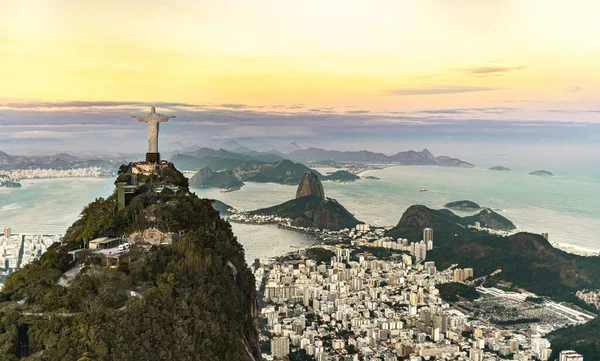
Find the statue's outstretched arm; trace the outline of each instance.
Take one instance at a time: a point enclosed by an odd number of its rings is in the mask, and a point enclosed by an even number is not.
[[[167,122],[169,119],[174,118],[175,118],[175,116],[171,116],[161,115],[159,121],[160,122]]]
[[[146,123],[149,121],[143,116],[131,116],[131,117],[136,119],[140,122],[144,122]]]

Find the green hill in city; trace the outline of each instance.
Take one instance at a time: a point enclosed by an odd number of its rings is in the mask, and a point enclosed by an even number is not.
[[[187,192],[187,180],[170,164],[162,170],[139,178],[145,183],[124,209],[118,210],[116,195],[94,201],[84,208],[80,219],[69,228],[62,244],[54,244],[36,261],[9,276],[0,294],[0,360],[39,360],[62,361],[100,360],[112,361],[135,360],[230,360],[248,361],[260,359],[257,325],[257,304],[254,278],[245,261],[243,248],[231,231],[231,226],[221,218],[209,200],[199,198]],[[108,267],[103,255],[79,248],[96,237],[118,236],[146,229],[182,234],[172,245],[156,246],[134,244],[115,267]],[[119,181],[131,179],[130,167],[122,167]],[[73,272],[68,282],[60,281],[66,271]],[[78,261],[69,252],[78,250]]]

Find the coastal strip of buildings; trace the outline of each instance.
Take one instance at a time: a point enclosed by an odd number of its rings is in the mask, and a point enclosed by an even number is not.
[[[87,177],[98,178],[105,177],[111,174],[107,174],[107,171],[99,167],[87,167],[85,168],[61,169],[43,169],[39,168],[31,169],[22,169],[0,170],[0,174],[6,177],[10,180],[17,181],[25,179],[59,178],[83,178]]]
[[[3,233],[0,239],[0,287],[6,277],[11,273],[25,265],[37,259],[53,244],[60,241],[61,235],[20,234],[13,234],[10,227],[6,226],[3,229]]]

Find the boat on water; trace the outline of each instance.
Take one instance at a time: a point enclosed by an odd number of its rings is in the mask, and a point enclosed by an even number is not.
[[[220,189],[219,192],[222,193],[232,192],[241,189],[239,188],[223,188],[225,189]]]
[[[420,192],[429,192],[429,189],[427,188],[422,188],[421,187]]]

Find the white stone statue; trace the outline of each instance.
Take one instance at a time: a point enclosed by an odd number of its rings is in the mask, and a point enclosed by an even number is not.
[[[168,116],[160,114],[155,112],[155,107],[151,107],[151,112],[145,115],[139,116],[132,116],[132,118],[136,118],[139,122],[144,122],[148,124],[148,153],[158,153],[158,143],[159,127],[159,123],[163,122],[167,122],[171,118],[175,118],[175,116]]]

